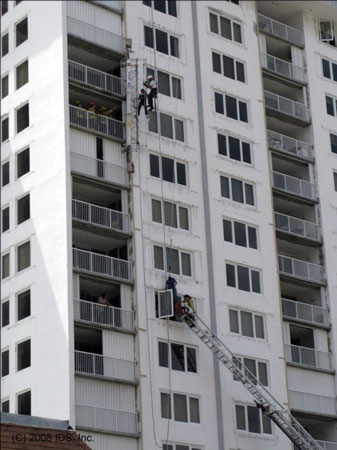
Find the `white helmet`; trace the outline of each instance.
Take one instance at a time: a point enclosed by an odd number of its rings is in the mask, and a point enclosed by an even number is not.
[[[151,75],[150,74],[147,78],[148,80],[153,79],[153,76]]]

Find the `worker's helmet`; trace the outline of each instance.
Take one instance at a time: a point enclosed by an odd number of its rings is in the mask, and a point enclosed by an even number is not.
[[[75,104],[77,105],[81,104],[81,101],[80,100],[76,100]]]
[[[147,78],[148,80],[153,79],[153,76],[151,75],[150,74]]]
[[[106,106],[102,105],[104,106],[101,106],[100,110],[103,111],[107,110]]]
[[[92,101],[88,104],[91,106],[96,105],[94,101]]]

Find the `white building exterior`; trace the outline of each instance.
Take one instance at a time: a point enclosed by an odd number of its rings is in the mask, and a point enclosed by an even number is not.
[[[84,436],[90,435],[94,450],[242,450],[293,449],[291,442],[256,409],[251,396],[182,323],[158,318],[157,292],[163,290],[169,274],[176,279],[178,295],[192,295],[199,315],[301,423],[326,450],[337,450],[336,360],[337,144],[337,2],[327,1],[87,1],[2,1],[1,32],[1,230],[2,270],[1,315],[2,411],[66,420]],[[160,84],[156,110],[146,119],[143,108],[137,120],[137,97],[144,80],[151,73]],[[112,307],[97,303],[105,293]]]

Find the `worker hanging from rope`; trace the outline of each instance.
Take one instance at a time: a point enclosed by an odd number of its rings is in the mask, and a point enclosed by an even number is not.
[[[177,282],[174,278],[169,275],[168,280],[167,278],[165,289],[168,290],[172,290],[173,298],[174,319],[172,320],[181,321],[180,315],[181,307],[181,299],[178,295],[176,287],[177,283]]]
[[[158,91],[156,81],[154,80],[152,75],[149,75],[146,82],[144,82],[144,86],[151,91],[148,94],[148,102],[149,100],[148,106],[150,111],[152,111],[154,108],[154,104],[153,99],[155,98],[156,100]]]
[[[147,103],[147,94],[145,89],[141,89],[140,94],[138,98],[139,101],[138,106],[138,117],[140,114],[141,108],[144,107],[144,111],[147,118],[148,118]]]

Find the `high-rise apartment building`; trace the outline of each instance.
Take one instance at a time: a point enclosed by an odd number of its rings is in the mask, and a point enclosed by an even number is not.
[[[94,450],[246,450],[293,449],[291,441],[255,407],[252,397],[182,322],[159,318],[158,292],[164,290],[169,274],[176,279],[178,295],[191,295],[199,315],[320,444],[323,450],[337,450],[336,361],[337,339],[337,1],[202,1],[142,0],[50,1],[1,1],[1,284],[1,411],[66,420],[83,435],[90,435]],[[138,94],[149,74],[159,83],[155,110],[137,115]]]

